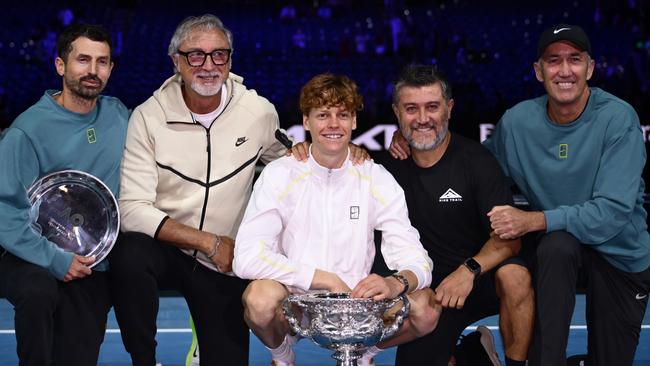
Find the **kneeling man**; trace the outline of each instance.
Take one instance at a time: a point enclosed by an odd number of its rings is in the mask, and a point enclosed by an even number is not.
[[[247,288],[243,296],[246,322],[262,342],[269,348],[275,365],[293,365],[295,357],[292,348],[297,339],[289,334],[289,326],[282,312],[282,301],[291,294],[320,290],[335,292],[350,292],[354,298],[392,299],[406,292],[411,302],[411,315],[396,336],[381,344],[368,350],[359,364],[364,365],[381,349],[408,341],[433,331],[441,312],[429,287],[433,263],[420,243],[418,232],[410,225],[403,191],[391,175],[381,166],[370,161],[353,166],[348,158],[352,130],[356,129],[356,113],[363,105],[355,83],[345,76],[322,74],[310,80],[301,90],[300,105],[305,129],[310,132],[312,139],[309,159],[304,163],[291,158],[281,158],[267,165],[256,183],[236,239],[233,270],[240,278],[255,279]],[[398,272],[386,278],[370,273],[375,253],[373,230],[382,230],[381,252],[388,267]]]

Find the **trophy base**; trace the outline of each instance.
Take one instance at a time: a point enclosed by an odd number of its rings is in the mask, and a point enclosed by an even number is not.
[[[363,352],[367,347],[363,346],[359,346],[354,344],[341,344],[330,347],[337,351],[331,356],[337,361],[337,366],[358,366],[358,360],[361,359]]]

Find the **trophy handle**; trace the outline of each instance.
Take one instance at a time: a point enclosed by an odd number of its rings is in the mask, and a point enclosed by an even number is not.
[[[290,309],[290,305],[289,298],[288,298],[283,301],[283,311],[286,319],[291,330],[302,337],[307,338],[311,338],[311,332],[307,330],[301,328],[300,324],[300,320],[295,317],[293,313]]]
[[[400,329],[404,321],[408,316],[410,309],[410,303],[406,295],[399,296],[402,302],[402,306],[395,315],[395,319],[393,323],[389,327],[385,328],[380,341],[382,341],[391,337]]]

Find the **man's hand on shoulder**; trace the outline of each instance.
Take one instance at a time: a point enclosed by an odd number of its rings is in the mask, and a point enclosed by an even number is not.
[[[309,155],[309,151],[310,141],[302,141],[304,142],[297,143],[287,150],[286,156],[293,156],[296,160],[300,161],[304,161],[308,159]]]
[[[404,137],[398,128],[394,133],[389,147],[389,151],[393,157],[400,160],[404,160],[408,158],[410,154],[410,147],[408,141]]]
[[[294,145],[291,149],[287,150],[287,156],[294,156],[295,159],[299,161],[304,161],[309,158],[309,153],[310,141],[304,141]],[[349,145],[350,151],[350,161],[355,165],[363,164],[362,163],[367,160],[371,160],[369,153],[364,149],[354,144],[350,143]]]
[[[440,303],[445,308],[453,308],[462,309],[467,298],[472,291],[475,278],[475,275],[467,268],[463,264],[446,277],[438,286],[435,291],[436,302]]]
[[[546,221],[543,212],[535,211],[530,212],[521,210],[510,206],[505,205],[503,206],[496,206],[487,214],[490,220],[493,231],[497,235],[502,239],[506,240],[519,238],[529,232],[546,230]]]
[[[95,257],[86,257],[80,256],[75,254],[70,265],[66,274],[63,279],[64,282],[69,282],[73,280],[82,278],[90,275],[93,271],[88,267],[95,262]]]
[[[361,147],[351,143],[349,144],[350,152],[350,159],[354,165],[359,165],[363,163],[363,162],[367,160],[371,160],[371,158],[367,150],[362,148]]]

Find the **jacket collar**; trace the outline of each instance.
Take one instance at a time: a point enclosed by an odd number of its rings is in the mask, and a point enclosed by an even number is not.
[[[351,165],[349,158],[350,153],[348,148],[348,153],[343,165],[339,168],[332,169],[321,166],[313,157],[310,145],[310,152],[309,156],[308,161],[309,166],[313,174],[318,177],[325,180],[329,178],[331,180],[337,180],[343,177],[349,173],[347,172]]]

